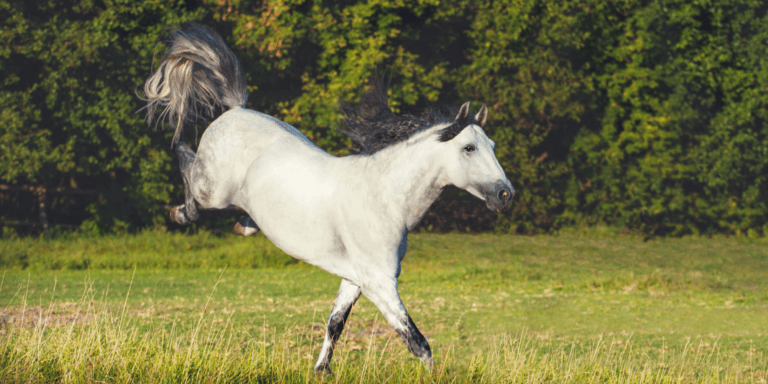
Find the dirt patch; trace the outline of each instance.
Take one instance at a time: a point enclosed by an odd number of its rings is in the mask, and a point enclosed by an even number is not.
[[[0,332],[5,332],[6,328],[13,326],[28,327],[51,327],[75,324],[82,325],[86,325],[95,321],[96,317],[93,305],[85,305],[74,303],[57,303],[49,306],[44,306],[40,305],[23,307],[19,306],[0,308],[0,325],[2,328]]]
[[[395,338],[399,337],[393,328],[387,323],[375,321],[369,322],[357,322],[352,320],[347,322],[342,334],[341,340],[363,341],[372,338],[380,339]],[[322,323],[314,323],[311,327],[311,332],[312,336],[321,340],[324,338],[326,330],[326,324]],[[297,332],[303,330],[303,327],[296,327]]]
[[[397,338],[398,336],[394,329],[388,323],[375,322],[367,324],[360,324],[357,326],[353,325],[347,332],[346,337],[353,340],[363,340],[371,338],[385,339],[388,338]]]

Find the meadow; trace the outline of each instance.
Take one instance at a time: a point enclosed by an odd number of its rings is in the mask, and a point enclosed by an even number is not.
[[[149,230],[135,235],[88,237],[71,234],[54,238],[0,238],[0,265],[3,269],[0,290],[0,382],[342,382],[685,383],[765,383],[768,376],[768,243],[765,239],[727,238],[678,238],[645,240],[634,236],[598,232],[531,237],[490,235],[411,234],[399,290],[407,309],[432,346],[437,365],[428,371],[410,354],[373,305],[362,296],[353,309],[331,366],[334,375],[318,379],[312,373],[339,278],[286,256],[261,235],[248,238],[202,232],[193,235]]]

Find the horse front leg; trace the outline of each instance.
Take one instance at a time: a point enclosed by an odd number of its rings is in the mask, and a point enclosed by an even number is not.
[[[335,344],[338,340],[342,332],[352,307],[359,297],[361,293],[361,288],[342,278],[342,281],[329,318],[324,340],[317,363],[314,369],[317,374],[330,374],[329,364],[333,353]]]
[[[399,296],[396,278],[382,277],[363,286],[363,294],[371,300],[382,313],[389,323],[395,330],[407,346],[408,350],[416,357],[420,359],[427,367],[431,368],[434,364],[430,347],[426,339],[420,332],[407,312]]]

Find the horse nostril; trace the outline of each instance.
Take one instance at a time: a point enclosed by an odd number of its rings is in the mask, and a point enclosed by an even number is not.
[[[510,197],[510,192],[505,189],[503,189],[499,192],[498,197],[500,201],[506,202]]]

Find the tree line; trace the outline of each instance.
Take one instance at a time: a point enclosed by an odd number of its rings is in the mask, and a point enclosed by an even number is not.
[[[425,220],[424,228],[435,230],[492,230],[508,233],[541,233],[568,226],[603,224],[640,230],[652,235],[735,234],[759,236],[768,231],[768,126],[768,3],[757,0],[601,0],[509,1],[369,0],[337,2],[302,0],[203,0],[1,1],[0,6],[0,180],[7,188],[0,191],[1,218],[5,223],[35,214],[37,198],[15,189],[90,191],[87,197],[62,194],[45,198],[58,213],[48,215],[53,224],[73,220],[84,230],[96,232],[169,225],[163,205],[182,201],[183,188],[170,142],[171,130],[147,126],[138,110],[144,105],[136,92],[165,51],[160,39],[167,27],[194,20],[217,29],[239,58],[246,73],[250,97],[246,107],[271,114],[297,127],[319,146],[336,155],[349,155],[354,144],[334,128],[340,126],[339,100],[357,101],[375,75],[391,78],[390,102],[394,112],[418,114],[431,104],[486,103],[489,107],[488,133],[497,144],[497,156],[518,192],[511,210],[497,215],[458,191],[447,191]],[[200,122],[184,139],[193,145],[206,125]]]

